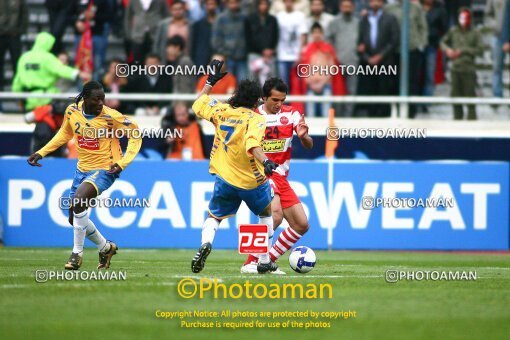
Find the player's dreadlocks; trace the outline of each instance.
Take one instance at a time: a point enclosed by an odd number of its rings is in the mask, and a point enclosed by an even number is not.
[[[247,79],[240,82],[237,89],[232,97],[228,100],[228,104],[229,104],[234,108],[243,107],[247,108],[252,109],[257,106],[259,99],[261,95],[261,90],[260,86],[257,81]]]
[[[82,91],[75,97],[75,103],[78,104],[83,98],[88,97],[89,97],[92,91],[95,90],[103,90],[103,86],[98,82],[93,80],[84,84]]]

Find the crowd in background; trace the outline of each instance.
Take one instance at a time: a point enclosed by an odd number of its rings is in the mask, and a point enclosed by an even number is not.
[[[303,78],[297,76],[296,65],[304,63],[319,65],[399,65],[402,10],[401,0],[96,0],[46,0],[52,38],[36,39],[33,49],[53,54],[63,66],[54,66],[54,72],[46,71],[45,80],[38,83],[23,77],[35,56],[25,59],[21,71],[18,63],[12,86],[13,91],[40,91],[72,91],[79,82],[94,79],[101,81],[108,92],[119,93],[194,93],[205,83],[205,76],[156,74],[119,77],[115,69],[118,64],[193,66],[207,65],[212,58],[224,60],[230,74],[213,89],[215,94],[228,94],[234,91],[237,81],[249,77],[263,81],[271,76],[278,76],[288,83],[291,94],[328,95],[391,95],[399,92],[399,75],[320,75]],[[433,96],[436,83],[442,80],[445,63],[449,63],[452,96],[475,96],[476,78],[475,58],[483,53],[482,36],[473,24],[469,0],[412,0],[410,5],[409,32],[409,95]],[[493,33],[493,95],[499,97],[503,95],[502,79],[505,51],[509,50],[510,24],[508,0],[487,0],[484,23]],[[0,10],[0,85],[3,86],[3,69],[5,53],[9,50],[14,70],[21,54],[21,36],[26,30],[28,20],[25,0],[1,2],[8,7]],[[146,115],[163,115],[176,111],[171,103],[165,102],[107,100],[107,105],[129,114]],[[336,107],[337,115],[360,117],[386,117],[391,113],[387,105],[344,105]],[[125,59],[108,54],[108,41],[112,34],[124,39]],[[330,105],[326,103],[319,105],[308,104],[301,107],[307,116],[326,116]],[[75,36],[74,51],[65,50],[62,38],[68,26],[73,26]],[[428,110],[426,106],[412,105],[409,117]],[[454,119],[464,119],[462,106],[454,106]],[[476,119],[475,106],[469,106],[467,119]],[[39,101],[24,104],[29,110],[40,104],[49,104]],[[92,53],[88,57],[85,37],[89,37]],[[57,65],[53,60],[46,59],[48,64]],[[76,56],[74,61],[69,59],[70,54]]]

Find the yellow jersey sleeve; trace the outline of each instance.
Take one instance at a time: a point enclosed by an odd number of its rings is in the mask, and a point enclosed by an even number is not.
[[[248,125],[245,137],[244,138],[244,143],[246,148],[246,152],[248,156],[252,157],[251,149],[255,147],[262,147],[262,145],[265,133],[266,125],[265,119],[259,114],[254,114],[254,116],[248,120]]]
[[[221,102],[205,94],[197,99],[193,104],[192,109],[195,113],[199,117],[207,120],[216,125],[215,117],[217,110],[221,108]]]
[[[126,133],[127,136],[129,136],[128,143],[124,156],[116,162],[123,170],[131,163],[138,153],[141,147],[142,143],[142,139],[139,133]],[[138,129],[138,126],[136,122],[130,118],[129,118],[124,115],[120,114],[113,117],[113,125],[114,129],[121,130],[130,130],[132,131]]]
[[[67,110],[66,111],[64,120],[59,130],[55,136],[42,148],[35,153],[37,153],[44,157],[48,154],[54,151],[60,147],[65,144],[71,139],[73,138],[73,133],[69,120]]]

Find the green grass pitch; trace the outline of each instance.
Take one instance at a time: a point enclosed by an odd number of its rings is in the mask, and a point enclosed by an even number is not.
[[[285,277],[240,275],[239,268],[244,258],[234,251],[214,250],[208,260],[205,270],[200,275],[192,275],[189,269],[194,250],[120,250],[113,260],[111,270],[127,272],[127,281],[52,281],[45,283],[35,283],[35,270],[62,270],[70,251],[66,249],[40,249],[4,248],[0,251],[0,333],[2,339],[32,338],[37,339],[135,339],[139,338],[178,339],[339,339],[343,338],[354,339],[510,339],[510,254],[474,254],[410,252],[331,252],[317,251],[318,265],[310,274],[303,275],[292,272],[288,266],[287,255],[280,260],[280,267],[288,273]],[[178,319],[157,319],[154,314],[157,309],[164,311],[205,310],[293,311],[310,309],[316,311],[356,311],[358,317],[345,320],[331,321],[331,328],[323,329],[182,329]],[[189,276],[215,278],[226,284],[250,282],[257,283],[330,283],[333,287],[333,299],[293,299],[265,300],[196,298],[184,299],[177,295],[177,284],[181,278]],[[385,282],[384,274],[387,269],[411,270],[477,271],[477,281],[403,281],[392,284]],[[86,249],[82,270],[89,271],[95,270],[98,254],[92,249]]]

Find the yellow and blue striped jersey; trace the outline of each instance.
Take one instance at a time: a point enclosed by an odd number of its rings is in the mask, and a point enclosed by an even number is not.
[[[135,158],[141,146],[142,142],[141,138],[134,138],[135,134],[131,134],[127,146],[126,154],[123,155],[119,141],[114,134],[105,134],[105,138],[98,135],[94,136],[95,132],[102,130],[105,131],[138,129],[138,125],[130,118],[128,118],[117,111],[104,105],[102,111],[98,116],[86,117],[83,113],[82,109],[83,101],[77,104],[72,104],[67,107],[63,123],[60,129],[49,143],[36,152],[43,157],[57,149],[67,142],[72,138],[74,139],[78,155],[78,169],[83,172],[102,169],[109,170],[111,165],[117,163],[123,170]]]
[[[215,125],[215,136],[210,158],[210,173],[217,175],[232,186],[243,189],[252,189],[258,187],[266,181],[263,165],[255,159],[249,151],[253,148],[262,146],[266,125],[264,117],[250,109],[244,108],[234,108],[227,104],[218,101],[207,95],[203,95],[194,102],[192,109],[198,116],[207,120]]]

